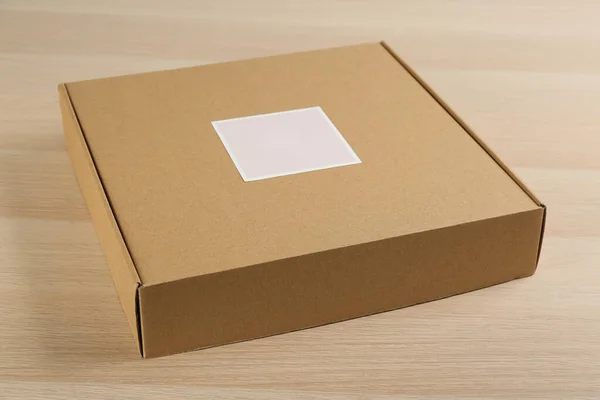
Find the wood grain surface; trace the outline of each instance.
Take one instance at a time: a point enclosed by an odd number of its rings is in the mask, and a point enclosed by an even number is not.
[[[66,398],[321,399],[498,399],[505,398],[560,399],[600,398],[600,23],[600,3],[593,1],[322,1],[162,1],[0,0],[0,399]],[[185,66],[377,40],[386,39],[433,86],[550,208],[540,268],[534,277],[448,299],[379,315],[260,340],[152,360],[139,358],[66,153],[62,136],[56,90],[58,82]]]

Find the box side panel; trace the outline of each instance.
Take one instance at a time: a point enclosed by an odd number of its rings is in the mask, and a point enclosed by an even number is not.
[[[117,292],[126,315],[131,329],[141,351],[141,345],[138,333],[136,310],[136,301],[137,290],[140,282],[133,264],[119,230],[87,146],[75,112],[70,100],[66,86],[59,85],[59,95],[61,112],[66,144],[81,190],[90,211],[91,218],[101,244],[105,253]]]
[[[407,72],[411,74],[416,81],[435,99],[438,104],[446,110],[446,111],[479,145],[513,180],[537,205],[543,205],[535,195],[516,175],[491,149],[466,123],[423,79],[402,59],[394,51],[387,43],[381,41],[381,44],[398,62]]]
[[[399,308],[475,290],[532,274],[535,270],[543,209],[535,210],[354,246],[203,276],[140,288],[145,355],[152,357],[230,343],[287,332]]]

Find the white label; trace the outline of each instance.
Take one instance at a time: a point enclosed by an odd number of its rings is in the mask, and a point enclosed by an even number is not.
[[[244,181],[252,181],[360,163],[361,161],[331,121],[320,107],[307,108],[217,121],[213,121],[212,124]]]

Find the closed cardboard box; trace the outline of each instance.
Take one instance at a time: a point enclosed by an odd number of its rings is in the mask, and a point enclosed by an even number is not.
[[[58,87],[67,146],[134,337],[143,357],[153,357],[267,336],[372,314],[450,296],[531,275],[537,266],[546,208],[416,74],[383,42],[250,60],[64,84]]]

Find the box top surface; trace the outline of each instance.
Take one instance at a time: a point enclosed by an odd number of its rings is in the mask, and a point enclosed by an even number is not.
[[[534,209],[537,205],[381,44],[369,44],[310,52],[66,84],[68,91],[107,195],[143,284],[148,285],[236,268]],[[211,123],[222,120],[320,106],[360,159],[361,163],[274,178],[244,182]]]

